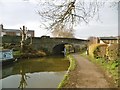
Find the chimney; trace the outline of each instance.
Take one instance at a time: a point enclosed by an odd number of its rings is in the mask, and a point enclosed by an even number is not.
[[[3,30],[3,24],[0,25],[0,30]]]
[[[2,36],[3,25],[1,23],[0,28],[0,36]]]

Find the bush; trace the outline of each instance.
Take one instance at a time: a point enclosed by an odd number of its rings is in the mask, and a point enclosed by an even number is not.
[[[114,60],[118,60],[119,56],[118,55],[118,51],[119,47],[118,49],[118,44],[110,44],[112,45],[108,46],[106,56],[107,54],[108,59],[113,61]]]
[[[13,56],[17,57],[21,56],[21,52],[19,51],[13,51]]]
[[[100,44],[97,46],[96,47],[93,53],[94,54],[94,58],[98,59],[99,58],[106,58],[106,49],[108,45],[104,44]]]
[[[88,52],[91,57],[100,57],[98,55],[103,52],[105,53],[105,51],[101,51],[102,49],[106,50],[104,48],[108,45],[105,44],[91,44],[88,49]],[[100,53],[97,53],[98,52]]]
[[[98,46],[100,44],[91,44],[90,46],[89,44],[88,50],[88,54],[92,57],[94,57],[94,54],[93,53],[97,45]]]
[[[89,52],[88,50],[90,56],[91,56],[98,59],[98,58],[102,58],[112,61],[110,60],[115,61],[119,59],[120,59],[119,56],[119,50],[118,52],[119,48],[118,44],[113,44],[109,45],[105,44],[92,44],[89,46],[89,50],[88,48]]]
[[[46,56],[46,53],[43,51],[37,51],[36,55],[37,54],[39,56]]]

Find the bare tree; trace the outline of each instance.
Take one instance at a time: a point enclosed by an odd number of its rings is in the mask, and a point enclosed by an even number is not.
[[[69,31],[64,25],[60,24],[57,24],[54,28],[54,30],[52,32],[53,36],[57,37],[61,37],[72,38],[74,37],[74,32],[73,28],[69,28]]]
[[[49,0],[51,1],[47,0],[44,0],[44,2],[40,2],[39,4],[41,8],[38,12],[41,18],[42,18],[42,22],[46,22],[50,24],[49,25],[45,25],[47,29],[51,30],[51,32],[57,32],[58,28],[57,30],[56,27],[62,28],[60,27],[64,26],[65,26],[70,33],[71,29],[73,29],[74,26],[82,22],[89,23],[89,21],[96,15],[99,19],[99,10],[102,5],[103,7],[104,2],[98,2],[98,0],[89,0],[89,2],[85,0]],[[59,25],[63,25],[61,26]]]
[[[113,0],[113,1],[109,3],[111,4],[110,7],[117,7],[118,9],[118,5],[120,2],[120,0]]]
[[[25,42],[27,38],[27,31],[28,33],[27,27],[23,26],[23,29],[20,27],[22,39],[21,40],[21,51],[24,52],[24,51],[25,47],[24,49],[25,45]]]

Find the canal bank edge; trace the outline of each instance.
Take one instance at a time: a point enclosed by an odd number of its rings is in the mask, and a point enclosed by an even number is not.
[[[64,76],[63,80],[62,80],[58,86],[58,90],[59,90],[64,87],[67,82],[68,82],[69,78],[69,72],[74,70],[76,67],[76,61],[74,57],[70,54],[71,55],[67,55],[66,58],[68,58],[70,62],[70,65],[65,75]]]

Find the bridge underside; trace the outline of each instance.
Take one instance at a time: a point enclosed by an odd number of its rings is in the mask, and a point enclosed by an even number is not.
[[[64,45],[66,44],[58,44],[60,45],[56,45],[53,49],[53,54],[56,55],[64,55],[64,50],[65,46]]]

